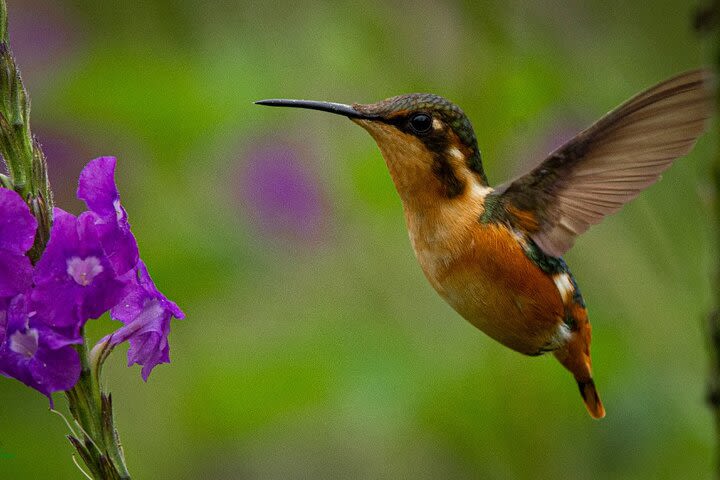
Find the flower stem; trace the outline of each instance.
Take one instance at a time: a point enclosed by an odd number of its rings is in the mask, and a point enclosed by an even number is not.
[[[81,430],[80,439],[70,434],[68,438],[76,449],[92,475],[97,480],[130,480],[130,475],[125,464],[124,456],[117,431],[114,425],[111,396],[102,393],[100,387],[97,374],[90,365],[87,346],[83,344],[76,347],[80,356],[82,368],[80,379],[72,389],[66,392],[71,413]]]

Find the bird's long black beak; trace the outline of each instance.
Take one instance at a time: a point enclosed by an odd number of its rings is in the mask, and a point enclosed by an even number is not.
[[[309,109],[322,111],[345,116],[349,118],[367,119],[371,119],[376,117],[361,112],[349,105],[331,102],[288,99],[270,99],[257,101],[254,104],[278,107],[288,107]]]

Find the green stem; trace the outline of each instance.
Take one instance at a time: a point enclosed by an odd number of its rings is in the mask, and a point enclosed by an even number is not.
[[[82,430],[80,439],[70,436],[70,440],[89,469],[92,475],[98,480],[130,480],[130,475],[126,466],[123,452],[113,420],[111,398],[101,392],[97,374],[90,365],[87,345],[83,344],[77,347],[81,362],[82,369],[80,379],[72,389],[66,392],[69,404],[70,412]]]

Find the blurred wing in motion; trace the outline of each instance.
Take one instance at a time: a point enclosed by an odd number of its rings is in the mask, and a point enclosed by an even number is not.
[[[644,189],[656,182],[674,160],[688,153],[704,130],[713,108],[712,74],[705,70],[695,70],[674,77],[639,94],[605,116],[554,152],[531,172],[497,189],[493,194],[505,213],[518,219],[530,217],[537,221],[525,222],[524,227],[541,249],[548,255],[559,257],[573,245],[575,238],[634,198]]]

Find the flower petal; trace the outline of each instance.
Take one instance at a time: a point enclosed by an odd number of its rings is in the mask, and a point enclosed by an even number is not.
[[[114,319],[122,321],[125,325],[112,334],[101,340],[98,345],[109,342],[109,348],[113,348],[120,343],[128,341],[130,345],[128,352],[128,365],[139,364],[143,366],[142,377],[146,381],[153,368],[160,363],[169,363],[169,347],[167,338],[170,332],[170,322],[173,316],[177,318],[183,318],[184,314],[177,306],[158,291],[151,279],[143,262],[139,260],[137,270],[133,272],[129,282],[126,296],[111,310],[111,315]]]
[[[137,243],[130,229],[125,209],[121,206],[119,194],[114,178],[116,159],[112,157],[101,157],[90,162],[83,170],[80,176],[78,190],[78,198],[84,200],[90,210],[95,216],[95,224],[104,250],[117,274],[122,275],[129,271],[136,265],[139,258]]]
[[[81,173],[79,178],[77,195],[79,199],[84,201],[89,209],[104,218],[116,216],[115,205],[119,200],[119,194],[115,183],[114,176],[116,162],[116,158],[112,157],[100,157],[88,163]]]
[[[9,299],[0,299],[0,346],[5,342],[6,337],[8,310]]]
[[[18,380],[46,395],[52,402],[51,394],[56,391],[70,389],[78,380],[80,373],[80,362],[78,353],[66,342],[58,342],[58,337],[43,322],[39,322],[34,312],[28,312],[25,295],[18,295],[11,302],[7,310],[6,339],[0,346],[0,373]]]
[[[22,255],[33,245],[35,234],[37,227],[37,222],[30,212],[28,207],[20,196],[20,195],[13,191],[5,189],[0,189],[0,250],[5,250],[12,253]]]
[[[44,348],[39,348],[37,353],[28,367],[35,384],[31,386],[47,396],[56,391],[63,391],[71,389],[77,382],[81,372],[81,368],[79,356],[76,350],[69,346],[53,350],[44,345]]]
[[[128,272],[137,264],[139,257],[137,242],[128,225],[124,229],[122,225],[113,223],[103,223],[97,222],[96,226],[103,249],[114,270],[117,275],[122,275]]]
[[[173,302],[168,299],[158,290],[149,274],[146,265],[141,259],[137,266],[137,273],[133,272],[133,276],[130,282],[131,288],[128,289],[126,297],[117,305],[112,310],[111,315],[113,318],[127,323],[131,321],[143,311],[147,299],[158,299],[163,307],[173,316],[178,319],[183,319],[185,316],[181,309]]]
[[[25,255],[10,253],[0,254],[0,297],[9,298],[24,292],[31,287],[33,274],[32,266],[30,261]]]
[[[95,218],[91,212],[85,212],[78,218],[59,209],[55,209],[55,221],[46,250],[35,267],[34,280],[36,285],[32,294],[33,303],[39,314],[49,325],[63,329],[63,333],[73,339],[88,319],[99,317],[119,301],[124,294],[126,281],[118,279],[103,250],[94,224]]]
[[[48,243],[44,252],[35,267],[34,278],[36,284],[43,284],[53,282],[65,277],[67,274],[66,258],[71,254],[67,251],[80,244],[77,229],[77,217],[58,208],[54,208],[54,219]]]

